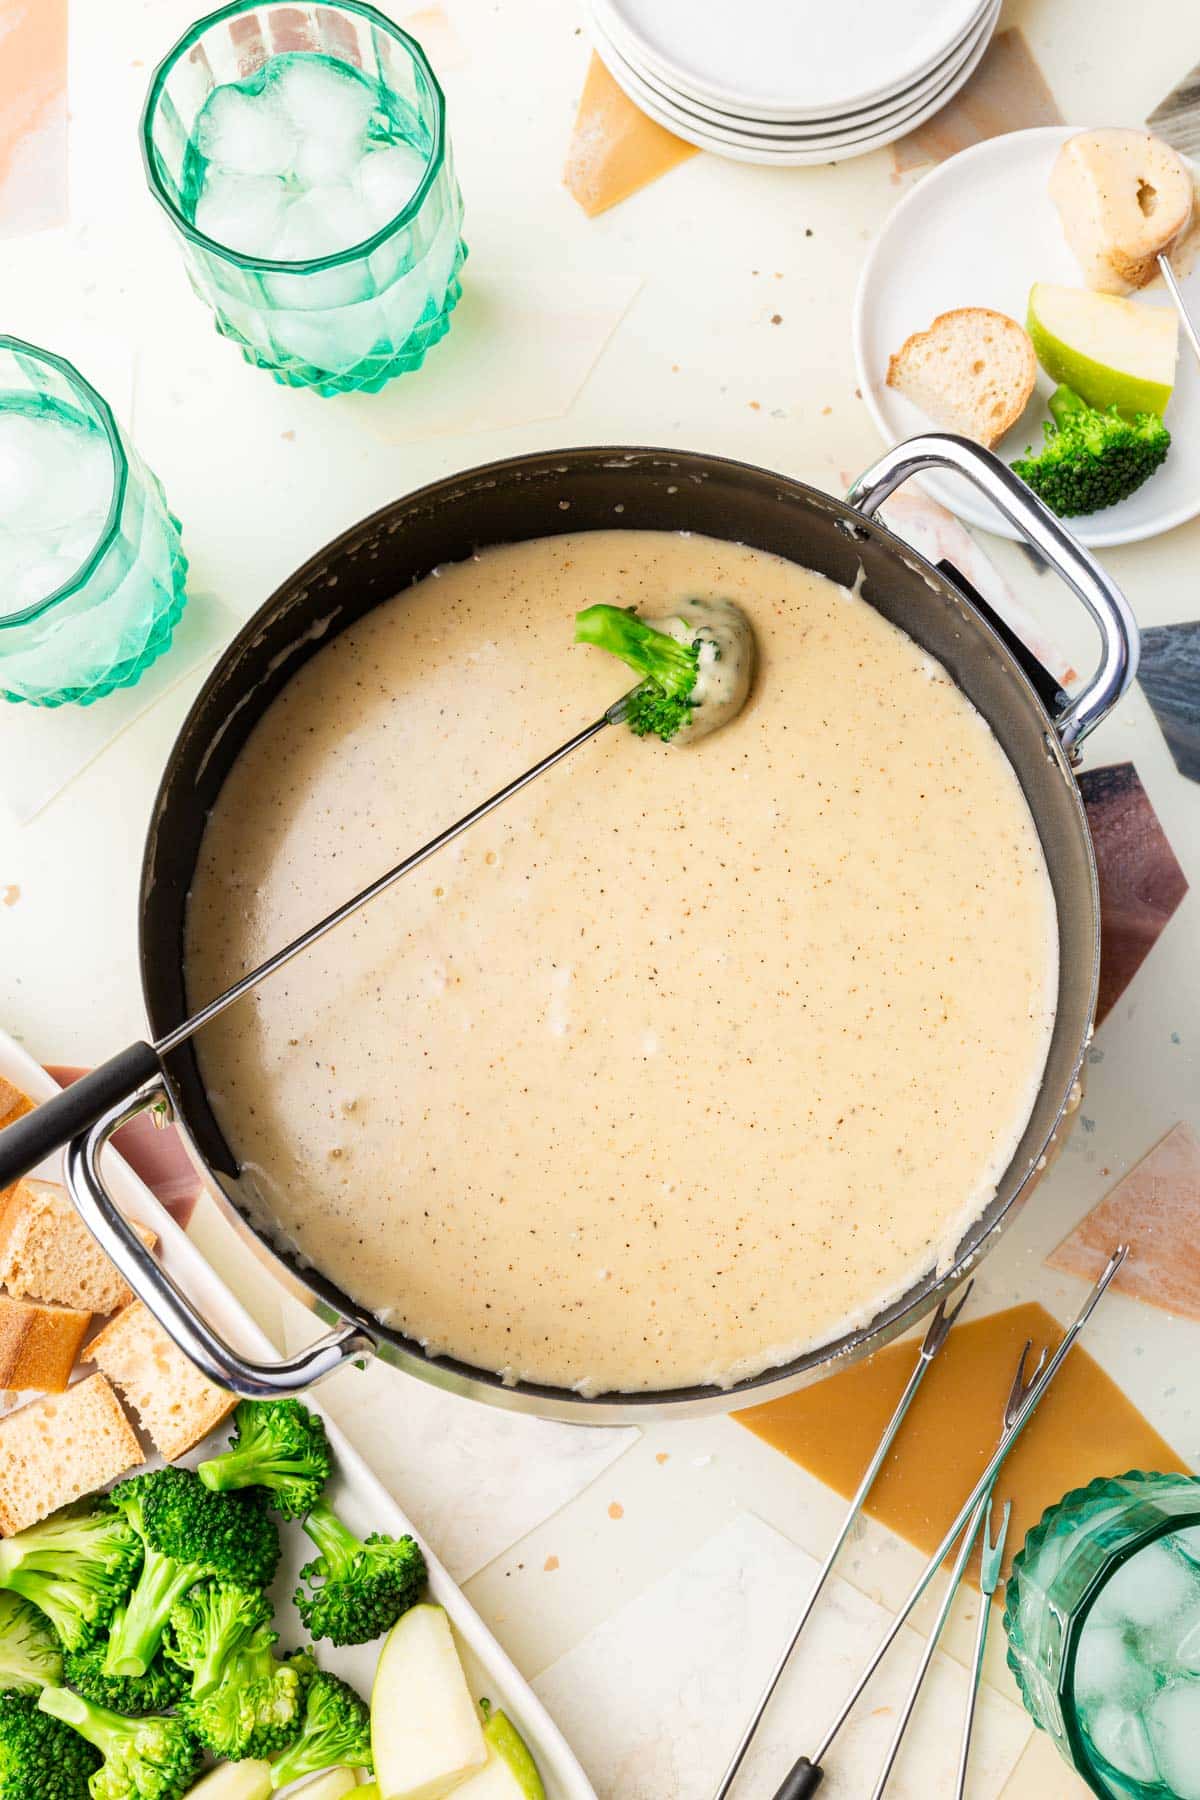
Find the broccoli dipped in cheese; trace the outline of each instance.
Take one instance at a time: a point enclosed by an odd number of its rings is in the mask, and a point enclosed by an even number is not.
[[[626,703],[623,717],[636,736],[656,735],[665,743],[689,743],[722,727],[740,712],[748,696],[754,672],[755,642],[748,618],[734,602],[726,599],[692,599],[682,602],[673,614],[645,620],[634,610],[603,604],[592,605],[576,615],[576,641],[593,644],[617,656],[643,678]]]

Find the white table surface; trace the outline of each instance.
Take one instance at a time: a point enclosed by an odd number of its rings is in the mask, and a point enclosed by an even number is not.
[[[149,67],[190,20],[196,0],[76,1],[71,20],[71,225],[0,245],[3,327],[76,357],[117,402],[132,373],[131,433],[182,517],[194,584],[243,618],[304,558],[353,520],[432,477],[498,456],[569,442],[641,442],[700,448],[770,464],[837,492],[881,448],[854,388],[849,307],[866,244],[903,188],[887,151],[835,167],[775,172],[699,157],[599,219],[585,219],[558,179],[589,50],[574,0],[446,0],[465,58],[444,73],[471,248],[465,306],[446,346],[433,352],[409,417],[400,382],[384,397],[325,401],[276,386],[215,335],[143,183],[134,130]],[[453,1481],[413,1475],[397,1375],[344,1375],[326,1391],[335,1414],[403,1502],[419,1484],[424,1526],[491,1557],[467,1585],[472,1599],[578,1741],[601,1793],[627,1800],[703,1800],[720,1768],[707,1738],[688,1756],[698,1706],[736,1736],[737,1688],[720,1677],[755,1631],[729,1608],[731,1580],[768,1657],[782,1626],[771,1609],[826,1541],[838,1507],[813,1481],[728,1421],[653,1427],[612,1444],[614,1460],[558,1439],[546,1467],[577,1459],[579,1478],[530,1484],[540,1428],[507,1438],[502,1465],[471,1472],[472,1447],[498,1441],[468,1403],[438,1400],[420,1429],[457,1445]],[[44,1061],[94,1062],[143,1031],[135,943],[135,897],[142,842],[157,776],[202,671],[166,694],[33,821],[18,828],[0,811],[0,888],[19,887],[19,902],[0,909],[0,1020]],[[1099,1035],[1085,1110],[1089,1120],[980,1278],[987,1307],[1036,1297],[1065,1319],[1083,1288],[1041,1265],[1062,1234],[1179,1118],[1199,1123],[1200,975],[1194,890]],[[1151,0],[1133,33],[1126,0],[1013,0],[1004,22],[1021,24],[1067,119],[1137,122],[1200,57],[1200,33],[1192,0]],[[1179,1370],[1200,1352],[1200,1328],[1118,1296],[1097,1317],[1088,1345],[1186,1457],[1200,1451],[1200,1405]],[[1180,862],[1200,888],[1200,794],[1178,774],[1139,689],[1087,748],[1090,766],[1133,758]],[[1082,1791],[1021,1713],[997,1654],[993,1721],[975,1794],[1048,1800]],[[487,314],[517,331],[515,295],[541,296],[543,359],[517,391],[452,390],[448,362],[461,322]],[[1145,625],[1195,617],[1200,523],[1105,557]],[[853,1608],[897,1603],[916,1559],[870,1525],[847,1556],[846,1630],[867,1630]],[[200,1211],[197,1237],[278,1340],[306,1330],[211,1211]],[[1013,545],[987,545],[1026,605],[1049,621],[1081,668],[1090,642],[1074,611]],[[866,1794],[874,1757],[850,1748],[828,1793]],[[641,1726],[631,1716],[648,1706],[647,1644],[669,1691]],[[490,1484],[510,1493],[501,1524],[471,1516]],[[952,1687],[968,1636],[960,1619],[940,1678]],[[438,363],[454,396],[450,431],[439,431]],[[893,1785],[896,1795],[934,1793],[914,1766]]]

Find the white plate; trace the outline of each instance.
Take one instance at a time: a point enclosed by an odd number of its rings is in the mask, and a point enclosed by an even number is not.
[[[615,30],[610,30],[592,17],[593,38],[606,62],[612,57],[621,61],[667,112],[677,112],[702,128],[711,128],[717,136],[730,132],[766,142],[779,141],[795,146],[807,140],[824,141],[835,136],[860,135],[868,129],[878,129],[895,117],[915,109],[918,103],[943,90],[972,51],[993,10],[993,0],[982,0],[978,16],[960,43],[956,45],[928,76],[896,96],[863,111],[819,120],[772,121],[720,111],[681,91],[672,89],[662,76],[638,60],[635,49]]]
[[[723,0],[593,0],[606,31],[615,20],[619,32],[638,46],[637,61],[656,69],[674,87],[727,111],[787,119],[845,113],[900,91],[930,71],[964,35],[979,11],[979,0],[862,0],[858,6],[831,5],[828,0],[741,0],[736,9]]]
[[[959,153],[923,178],[890,215],[863,268],[853,312],[854,347],[860,388],[879,430],[890,444],[928,429],[931,421],[909,401],[885,385],[888,360],[911,333],[926,328],[937,314],[963,306],[992,307],[1024,322],[1029,290],[1035,280],[1082,287],[1083,280],[1046,189],[1058,147],[1080,128],[1062,125],[1006,134]],[[1173,443],[1165,465],[1140,489],[1117,506],[1064,522],[1084,544],[1111,547],[1159,534],[1200,514],[1200,369],[1181,338],[1175,393],[1166,413]],[[1013,539],[1019,535],[970,485],[956,476],[922,476],[922,488],[965,522]],[[1009,462],[1040,446],[1051,381],[1040,373],[1038,388],[1024,416],[996,449]],[[1196,313],[1200,308],[1200,275],[1194,273],[1182,283]],[[1166,294],[1157,288],[1139,298],[1139,305],[1168,306]]]
[[[642,79],[607,43],[593,24],[594,42],[615,80],[647,116],[687,142],[731,160],[780,167],[807,166],[849,159],[883,148],[919,126],[942,109],[971,76],[986,51],[1000,11],[1000,0],[994,0],[974,48],[955,76],[942,89],[904,118],[881,127],[867,127],[862,135],[827,138],[783,147],[735,134],[718,135],[711,129],[697,124],[655,97]]]
[[[425,1543],[430,1593],[451,1618],[473,1693],[506,1711],[528,1744],[541,1771],[549,1800],[596,1800],[594,1789],[550,1715]],[[279,1353],[225,1288],[176,1223],[115,1151],[108,1149],[103,1160],[110,1191],[126,1215],[157,1233],[161,1261],[218,1331],[244,1353],[267,1358]],[[390,1495],[325,1414],[314,1396],[304,1402],[324,1417],[337,1465],[327,1493],[352,1530],[419,1535]],[[282,1643],[290,1648],[308,1639],[290,1601],[300,1567],[314,1552],[296,1523],[281,1526],[284,1552],[273,1592]],[[53,1097],[59,1088],[40,1066],[0,1030],[0,1074],[36,1101]],[[320,1665],[341,1675],[368,1698],[380,1643],[334,1649],[323,1639],[315,1646]],[[191,1465],[228,1442],[228,1426],[222,1426],[184,1459]],[[36,1172],[47,1179],[63,1181],[61,1155],[43,1163]]]

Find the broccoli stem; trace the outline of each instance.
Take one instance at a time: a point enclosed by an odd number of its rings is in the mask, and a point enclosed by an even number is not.
[[[328,1503],[320,1499],[303,1520],[303,1528],[326,1561],[326,1580],[338,1580],[349,1571],[356,1553],[363,1548],[362,1543],[346,1528]]]
[[[96,1707],[72,1690],[61,1687],[44,1688],[39,1704],[40,1710],[68,1724],[106,1756],[118,1733],[118,1728],[126,1728],[128,1722],[121,1716]]]
[[[615,655],[645,679],[652,681],[668,695],[682,698],[690,693],[696,682],[698,669],[698,648],[693,644],[682,643],[650,626],[633,611],[598,603],[576,614],[575,641],[590,643]]]
[[[146,1673],[158,1650],[172,1607],[196,1582],[199,1572],[195,1566],[164,1555],[147,1545],[141,1576],[125,1604],[114,1615],[104,1665],[107,1675],[140,1676]]]
[[[1052,395],[1048,404],[1051,414],[1057,425],[1064,426],[1068,420],[1087,413],[1091,410],[1078,394],[1065,385],[1060,385]]]

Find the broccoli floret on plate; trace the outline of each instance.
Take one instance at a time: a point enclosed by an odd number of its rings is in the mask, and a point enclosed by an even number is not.
[[[7,1691],[0,1693],[0,1793],[15,1800],[87,1800],[89,1778],[99,1767],[102,1759],[93,1746],[68,1727],[40,1710],[35,1696]]]
[[[89,1778],[88,1790],[93,1800],[180,1800],[194,1782],[201,1762],[200,1747],[182,1719],[170,1716],[130,1718],[97,1706],[67,1688],[45,1688],[38,1703],[42,1712],[64,1723],[101,1754],[102,1761]]]
[[[143,1542],[144,1558],[138,1583],[112,1620],[105,1663],[108,1674],[143,1675],[153,1662],[174,1605],[197,1583],[212,1576],[248,1587],[267,1587],[273,1577],[280,1553],[278,1530],[266,1512],[256,1491],[223,1495],[211,1492],[191,1470],[169,1467],[121,1481],[109,1496]]]
[[[187,1693],[188,1684],[186,1672],[160,1654],[155,1656],[144,1675],[110,1675],[104,1668],[108,1645],[101,1639],[77,1651],[65,1653],[62,1659],[62,1684],[74,1689],[93,1704],[127,1716],[136,1716],[169,1710]]]
[[[199,1465],[198,1476],[209,1489],[221,1492],[259,1486],[269,1491],[271,1505],[287,1520],[303,1516],[315,1504],[330,1473],[332,1460],[323,1420],[297,1400],[241,1401],[234,1414],[235,1434],[228,1451]]]
[[[332,1674],[318,1671],[308,1685],[301,1733],[273,1765],[271,1777],[274,1789],[329,1767],[371,1768],[370,1717],[367,1705],[348,1684]]]
[[[1127,419],[1114,407],[1103,413],[1091,407],[1069,388],[1061,385],[1050,399],[1051,420],[1044,427],[1045,442],[1040,454],[1030,453],[1014,462],[1013,469],[1058,516],[1067,517],[1093,513],[1118,503],[1142,485],[1164,461],[1172,439],[1160,416],[1144,412]]]
[[[43,1685],[56,1685],[62,1681],[63,1660],[60,1643],[48,1619],[31,1604],[13,1593],[0,1590],[0,1690],[35,1694]],[[5,1791],[0,1781],[0,1795]]]
[[[121,1511],[100,1501],[66,1508],[0,1543],[0,1587],[31,1602],[48,1618],[65,1649],[77,1649],[91,1641],[129,1591],[137,1573],[143,1546]]]
[[[327,1637],[337,1646],[367,1642],[390,1630],[395,1621],[419,1599],[428,1575],[421,1549],[410,1535],[397,1540],[375,1532],[362,1541],[347,1529],[326,1502],[319,1502],[304,1520],[304,1529],[316,1546],[320,1555],[302,1568],[294,1602],[304,1624],[315,1638]]]

